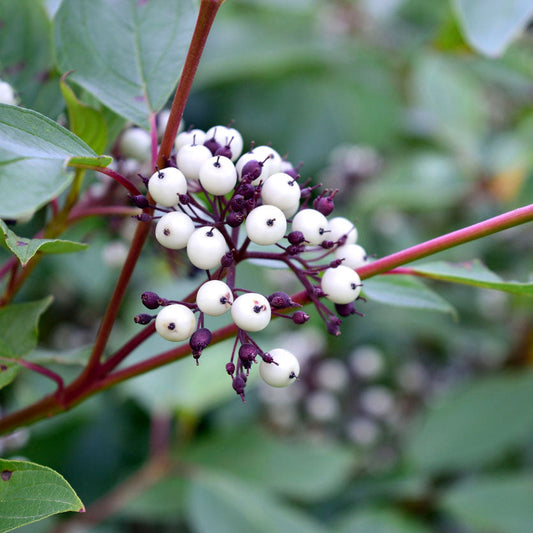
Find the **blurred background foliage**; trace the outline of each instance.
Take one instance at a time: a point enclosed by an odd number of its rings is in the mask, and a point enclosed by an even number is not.
[[[299,330],[274,322],[258,341],[267,349],[279,344],[295,351],[302,363],[302,379],[288,390],[273,390],[257,382],[248,388],[246,405],[235,395],[223,368],[231,351],[231,341],[207,348],[197,368],[189,358],[107,391],[66,414],[4,437],[0,443],[3,457],[23,457],[61,472],[100,521],[89,529],[99,533],[170,531],[196,532],[475,533],[526,533],[533,530],[533,336],[531,299],[493,291],[436,282],[424,285],[440,302],[429,308],[404,307],[401,294],[391,296],[391,306],[372,299],[358,307],[366,316],[346,319],[341,337],[329,338],[316,316]],[[396,0],[227,0],[215,24],[185,114],[186,124],[204,128],[233,121],[246,140],[271,144],[295,163],[303,160],[301,175],[329,188],[339,188],[336,213],[356,220],[361,244],[376,258],[530,202],[533,197],[533,37],[527,29],[500,57],[486,57],[470,48],[450,1]],[[131,237],[133,221],[92,219],[74,226],[66,237],[90,242],[87,252],[46,258],[19,298],[30,300],[54,294],[54,302],[41,321],[41,344],[30,357],[56,366],[64,376],[74,375],[87,353]],[[145,249],[112,343],[117,346],[138,330],[131,317],[142,311],[139,294],[147,289],[180,298],[199,283],[179,256],[166,257],[153,241]],[[4,68],[2,76],[18,90],[23,104],[60,120],[65,116],[51,45],[42,42],[50,24],[36,14],[20,37],[34,54],[35,72],[22,74]],[[441,253],[436,259],[463,261],[478,258],[506,280],[527,281],[532,272],[533,240],[529,225]],[[41,397],[51,387],[40,377],[22,370],[16,382],[1,394],[3,408],[9,410]],[[239,274],[238,284],[266,293],[293,287],[282,272],[248,265]],[[168,349],[167,342],[153,337],[131,356],[131,362]],[[51,531],[65,520],[62,516],[22,528],[29,533]],[[158,471],[157,455],[164,452],[167,436],[171,441],[172,466]],[[18,233],[29,236],[45,217],[39,211],[30,223],[17,225]],[[105,111],[111,141],[125,121]],[[14,52],[2,41],[0,60],[4,66]],[[51,14],[60,3],[49,1],[46,6]],[[133,175],[142,168],[128,160]],[[107,150],[120,157],[112,141]],[[45,68],[46,80],[34,77]]]

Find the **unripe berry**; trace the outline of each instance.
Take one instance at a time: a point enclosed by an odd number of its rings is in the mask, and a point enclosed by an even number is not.
[[[340,266],[336,268],[329,268],[325,271],[321,280],[321,289],[326,296],[326,298],[334,303],[341,304],[347,304],[354,301],[360,295],[361,285],[361,281],[358,274],[353,270],[345,266]]]
[[[161,336],[167,340],[175,342],[182,341],[190,337],[196,326],[196,320],[192,311],[187,307],[181,304],[172,304],[163,308],[157,315],[155,324],[156,330]]]
[[[275,387],[284,387],[289,385],[297,379],[300,371],[300,366],[296,357],[289,351],[281,348],[277,348],[269,352],[274,362],[269,364],[262,359],[259,364],[259,371],[262,378],[268,385]]]
[[[271,294],[267,298],[272,308],[280,309],[284,309],[290,307],[297,306],[292,300],[288,294],[280,291]]]
[[[153,316],[148,314],[142,313],[143,314],[136,315],[134,318],[134,322],[138,324],[145,325],[150,323],[154,317]]]
[[[257,348],[251,343],[246,343],[241,345],[239,349],[239,357],[242,361],[246,361],[250,362],[254,360],[258,352]]]
[[[246,293],[236,298],[232,305],[231,310],[232,319],[239,328],[250,332],[259,331],[267,327],[271,318],[271,310],[269,302],[263,295],[256,293]]]
[[[190,237],[195,230],[194,224],[191,218],[183,212],[177,211],[172,211],[162,216],[156,224],[155,235],[156,239],[161,245],[169,249],[176,250],[181,249],[186,247]]]
[[[287,237],[289,242],[293,245],[297,245],[302,244],[305,240],[305,238],[304,234],[300,231],[293,231],[289,233],[288,237]]]
[[[212,227],[206,226],[197,229],[192,233],[187,243],[187,254],[190,261],[194,266],[200,269],[207,270],[221,266],[221,260],[227,250],[227,246],[224,238],[220,231]]]
[[[246,218],[245,224],[246,232],[251,241],[257,244],[265,246],[277,243],[285,234],[287,223],[283,212],[278,208],[272,205],[263,205],[253,209]]]
[[[187,183],[184,175],[181,171],[174,167],[168,167],[157,171],[151,176],[148,182],[148,190],[154,201],[165,207],[171,207],[179,204],[179,195],[184,195],[187,191]]]
[[[232,191],[237,181],[237,174],[235,166],[231,160],[226,157],[220,156],[215,156],[205,161],[200,168],[199,173],[199,180],[203,188],[209,193],[217,196],[224,195]]]
[[[292,226],[292,231],[300,231],[304,236],[305,240],[309,242],[310,245],[318,245],[327,238],[329,241],[331,239],[328,233],[328,221],[324,215],[318,211],[311,209],[304,209],[296,214],[293,219]]]
[[[344,244],[354,244],[357,240],[358,234],[357,230],[352,222],[346,218],[342,217],[336,217],[329,220],[329,232],[328,239],[335,242],[344,237],[345,237]]]
[[[196,303],[201,311],[210,316],[220,316],[229,310],[233,301],[233,295],[231,290],[227,284],[219,280],[209,280],[199,287],[196,298]]]
[[[302,311],[297,311],[293,314],[292,319],[294,323],[299,325],[303,324],[309,320],[310,316],[306,313]]]

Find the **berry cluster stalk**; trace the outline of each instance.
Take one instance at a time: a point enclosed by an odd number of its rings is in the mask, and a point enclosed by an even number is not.
[[[63,389],[63,403],[53,394],[48,396],[28,407],[8,415],[0,421],[0,433],[8,432],[18,427],[56,414],[71,408],[90,396],[129,379],[160,367],[191,354],[190,346],[185,344],[120,370],[112,371],[130,352],[152,334],[155,328],[152,324],[147,326],[114,354],[104,363],[94,366],[99,371],[88,379],[78,379]],[[418,259],[513,227],[533,221],[533,203],[478,223],[455,231],[379,259],[358,269],[361,278],[366,279],[381,273],[387,272]],[[236,334],[237,328],[234,323],[213,332],[212,345]],[[307,292],[303,291],[290,297],[294,302],[302,304],[309,302]]]

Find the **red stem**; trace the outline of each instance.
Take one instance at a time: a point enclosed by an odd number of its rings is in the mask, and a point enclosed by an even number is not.
[[[76,168],[92,170],[99,172],[106,175],[110,177],[125,188],[133,195],[140,195],[141,193],[137,187],[129,180],[120,174],[106,167],[97,167],[89,165],[85,165],[80,163],[70,164],[71,167]]]

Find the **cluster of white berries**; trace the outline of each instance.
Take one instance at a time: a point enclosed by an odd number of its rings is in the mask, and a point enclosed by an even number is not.
[[[149,196],[132,199],[141,207],[153,206],[160,215],[146,218],[156,220],[155,237],[160,244],[169,250],[185,250],[190,263],[198,269],[207,271],[208,280],[200,286],[194,303],[164,300],[154,295],[147,306],[153,310],[163,304],[155,320],[156,332],[169,341],[189,340],[196,359],[211,340],[211,333],[203,325],[205,316],[219,316],[229,311],[232,319],[238,328],[239,357],[235,365],[233,355],[225,370],[233,377],[233,388],[242,396],[250,365],[260,356],[260,375],[269,384],[278,387],[292,383],[298,375],[299,367],[297,357],[280,347],[265,354],[250,337],[248,333],[260,331],[267,327],[273,315],[288,317],[296,324],[304,323],[310,316],[302,311],[288,312],[299,306],[283,293],[275,293],[268,297],[235,287],[235,266],[243,260],[258,258],[282,261],[294,272],[332,333],[339,334],[340,319],[319,300],[322,296],[334,303],[338,314],[344,316],[354,313],[353,302],[359,297],[362,281],[355,270],[367,261],[365,250],[357,244],[357,230],[352,222],[343,217],[327,218],[334,208],[333,199],[337,191],[324,191],[309,205],[314,187],[298,182],[299,172],[270,146],[257,146],[243,154],[243,138],[235,128],[218,125],[207,131],[196,129],[180,132],[175,141],[175,163],[157,170],[147,181]],[[146,323],[154,317],[140,315],[139,322]],[[331,255],[336,259],[324,263],[324,258]]]

